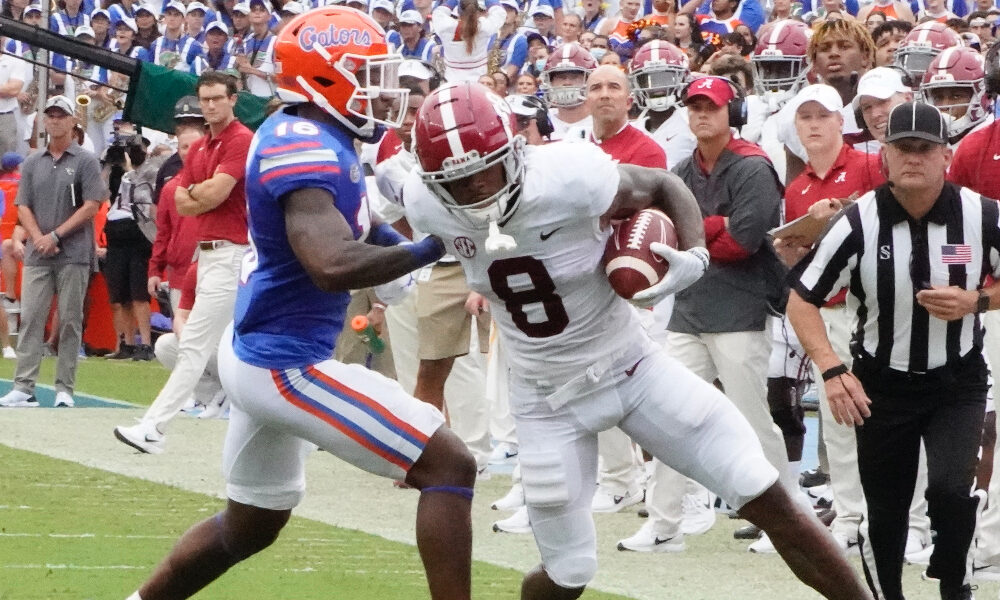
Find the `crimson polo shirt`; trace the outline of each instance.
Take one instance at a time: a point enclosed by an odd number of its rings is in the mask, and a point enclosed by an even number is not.
[[[591,133],[591,141],[596,144],[606,153],[621,164],[630,164],[645,167],[667,169],[667,159],[666,154],[662,147],[646,133],[626,122],[624,127],[608,139],[599,142]]]
[[[245,168],[253,133],[238,120],[234,120],[216,136],[209,134],[196,141],[190,149],[182,169],[176,177],[178,187],[185,187],[208,180],[217,173],[226,173],[238,181],[228,196],[217,208],[196,216],[199,241],[225,240],[242,245],[248,244],[248,232],[245,190]]]
[[[870,154],[854,149],[851,145],[844,143],[837,157],[825,177],[820,178],[810,165],[806,165],[804,170],[787,185],[785,192],[785,220],[789,222],[807,214],[809,207],[820,200],[829,199],[844,199],[855,193],[859,196],[864,194],[884,183],[885,177],[882,171],[880,155]],[[829,307],[841,304],[846,299],[846,289],[841,291],[823,306]]]
[[[845,143],[825,177],[820,178],[808,163],[805,168],[798,176],[788,183],[785,193],[785,220],[789,222],[806,214],[810,206],[820,200],[831,198],[844,199],[856,192],[859,196],[870,191],[885,182],[879,155],[865,153],[855,149]]]
[[[1000,121],[995,121],[988,126],[970,133],[962,139],[955,151],[947,179],[960,186],[966,187],[988,198],[1000,199]]]

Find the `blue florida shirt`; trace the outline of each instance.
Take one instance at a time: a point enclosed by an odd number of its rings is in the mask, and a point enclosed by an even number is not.
[[[285,369],[315,364],[332,357],[336,340],[343,326],[350,295],[349,291],[324,292],[315,285],[293,252],[286,231],[283,196],[297,189],[318,188],[331,192],[335,206],[350,226],[355,239],[365,237],[371,224],[364,178],[354,148],[352,135],[338,126],[316,123],[282,111],[274,112],[257,130],[249,151],[246,173],[250,250],[243,261],[234,317],[234,351],[242,361],[262,368]]]

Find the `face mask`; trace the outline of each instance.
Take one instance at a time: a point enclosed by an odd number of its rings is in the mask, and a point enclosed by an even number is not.
[[[597,47],[599,48],[590,48],[590,52],[595,61],[600,61],[607,52],[607,49]]]
[[[547,58],[540,58],[535,60],[534,65],[536,70],[539,72],[543,71],[547,62]]]

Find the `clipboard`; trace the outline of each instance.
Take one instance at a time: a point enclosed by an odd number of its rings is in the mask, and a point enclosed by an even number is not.
[[[775,239],[793,237],[800,238],[807,244],[814,244],[823,232],[832,216],[825,219],[818,219],[808,213],[783,225],[770,230],[768,234]],[[848,197],[840,200],[841,204],[845,207],[851,204],[860,196],[856,191]]]

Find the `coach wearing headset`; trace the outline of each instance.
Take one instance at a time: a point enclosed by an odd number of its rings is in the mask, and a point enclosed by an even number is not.
[[[770,416],[766,396],[766,377],[771,344],[766,329],[770,304],[775,303],[778,286],[773,275],[782,269],[765,234],[778,224],[783,189],[765,152],[756,145],[734,138],[730,127],[739,128],[745,119],[744,94],[730,80],[719,77],[705,77],[694,80],[681,93],[681,100],[688,109],[689,125],[698,143],[692,156],[679,163],[673,171],[684,180],[699,202],[704,219],[706,238],[712,259],[704,278],[676,296],[666,342],[670,354],[708,381],[719,378],[728,396],[756,430],[768,460],[776,467],[787,490],[796,490],[797,474],[791,472],[782,435]],[[769,542],[763,539],[757,548],[768,551]]]
[[[928,513],[937,538],[926,576],[940,580],[941,600],[971,600],[971,587],[965,582],[966,558],[975,528],[978,497],[970,495],[985,412],[988,373],[982,354],[981,312],[1000,307],[1000,284],[982,288],[985,273],[1000,277],[998,205],[969,190],[944,181],[951,158],[945,120],[935,106],[907,101],[890,112],[882,156],[888,180],[839,214],[811,253],[795,267],[788,313],[802,344],[821,373],[831,412],[839,423],[856,426],[859,469],[867,506],[867,537],[863,526],[859,539],[867,578],[879,598],[902,600],[901,576],[910,500],[913,493],[921,440],[926,448],[928,477]],[[831,346],[818,308],[848,286],[847,305],[858,324],[851,342],[852,366],[848,368]]]

